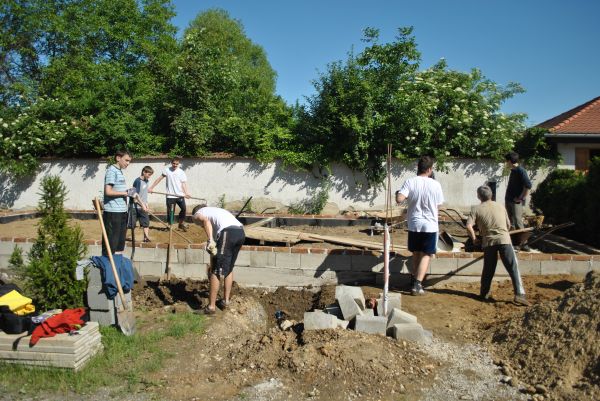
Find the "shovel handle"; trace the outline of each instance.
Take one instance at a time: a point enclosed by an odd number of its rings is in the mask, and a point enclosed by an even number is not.
[[[181,198],[186,198],[185,196],[174,194],[156,191],[155,192],[154,190],[150,193],[155,194],[170,196]],[[206,200],[207,199],[190,196],[189,195],[189,199],[191,199],[198,200],[206,202]]]
[[[125,296],[123,292],[120,280],[117,271],[110,246],[108,238],[104,224],[101,210],[100,205],[98,198],[94,198],[94,203],[100,223],[103,235],[103,239],[108,255],[111,266],[117,287],[119,295],[121,299],[121,308],[125,311],[125,302],[126,304]]]

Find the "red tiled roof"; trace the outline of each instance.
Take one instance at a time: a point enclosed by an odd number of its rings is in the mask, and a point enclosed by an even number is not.
[[[600,135],[600,96],[599,96],[579,106],[539,124],[538,127],[547,128],[551,133],[560,134],[596,134]]]

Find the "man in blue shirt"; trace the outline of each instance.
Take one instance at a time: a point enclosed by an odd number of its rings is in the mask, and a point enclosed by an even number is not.
[[[106,171],[104,183],[104,206],[103,219],[108,239],[112,253],[121,254],[124,250],[127,225],[127,204],[126,199],[128,195],[128,188],[122,170],[128,166],[132,159],[130,154],[126,151],[117,151],[115,155],[116,163],[108,167]],[[108,253],[103,240],[102,247],[102,252],[107,257]]]
[[[524,168],[519,165],[519,155],[515,152],[511,152],[505,155],[506,166],[511,169],[505,196],[505,205],[512,228],[516,230],[524,228],[523,217],[523,211],[527,194],[532,187],[532,184]],[[521,250],[528,250],[526,247]]]

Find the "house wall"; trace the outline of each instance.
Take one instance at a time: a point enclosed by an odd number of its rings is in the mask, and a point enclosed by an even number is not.
[[[565,169],[575,169],[576,162],[575,149],[577,148],[600,149],[600,143],[557,143],[557,149],[563,158],[562,163],[558,165],[558,168]]]
[[[216,205],[223,195],[228,202],[254,197],[253,202],[264,199],[284,205],[312,198],[322,186],[323,174],[317,171],[294,170],[283,166],[281,162],[263,164],[255,160],[238,158],[232,159],[190,158],[183,161],[182,166],[187,174],[191,195],[207,199],[209,205]],[[0,175],[0,206],[17,210],[35,208],[39,201],[40,183],[45,175],[59,175],[67,186],[69,193],[65,205],[67,209],[86,210],[92,209],[92,197],[102,196],[104,175],[106,162],[98,160],[65,159],[42,162],[38,173],[27,178],[16,180]],[[446,206],[463,209],[477,203],[476,188],[489,181],[497,181],[497,199],[503,199],[507,181],[503,164],[492,160],[457,159],[445,165],[445,171],[436,170],[435,177],[441,183],[446,201]],[[382,209],[385,204],[385,190],[381,188],[369,188],[363,174],[354,172],[344,165],[334,164],[328,177],[332,183],[329,193],[329,201],[334,203],[342,210],[352,207],[356,209]],[[134,159],[124,172],[127,182],[132,183],[145,165],[151,165],[155,171],[152,182],[169,163],[168,159],[143,159]],[[416,164],[394,161],[392,168],[392,190],[397,190],[406,179],[416,174]],[[164,195],[150,195],[149,204],[156,210],[164,210]],[[548,170],[529,171],[535,187],[547,176]],[[165,191],[164,179],[155,190]]]

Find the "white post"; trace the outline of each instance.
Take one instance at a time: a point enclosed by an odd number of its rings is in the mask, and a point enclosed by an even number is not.
[[[389,261],[390,239],[389,227],[386,221],[384,224],[384,281],[383,304],[383,313],[386,317],[388,313],[388,299],[389,277]]]

